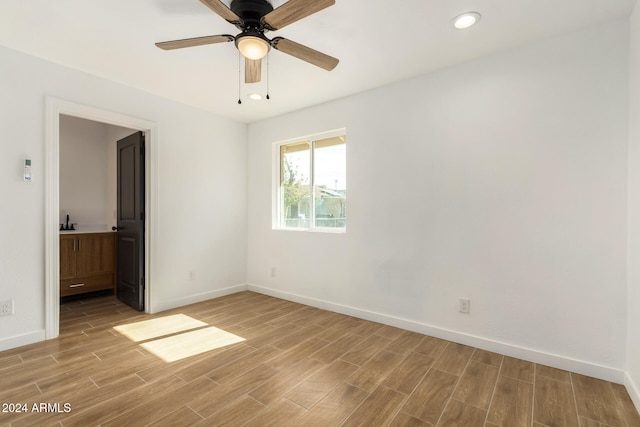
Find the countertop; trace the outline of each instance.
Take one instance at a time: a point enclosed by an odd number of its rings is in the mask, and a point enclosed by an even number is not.
[[[99,233],[113,233],[114,231],[109,227],[110,228],[102,227],[80,227],[80,228],[73,230],[59,230],[60,235],[61,234],[78,234]]]

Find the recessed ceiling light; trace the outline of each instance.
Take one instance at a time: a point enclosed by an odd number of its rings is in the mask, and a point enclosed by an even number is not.
[[[476,24],[480,20],[481,16],[478,12],[467,12],[457,16],[452,20],[452,24],[454,28],[459,29],[465,29],[470,27]]]
[[[253,100],[257,101],[262,99],[262,96],[260,94],[254,93],[252,93],[248,95],[249,98]]]

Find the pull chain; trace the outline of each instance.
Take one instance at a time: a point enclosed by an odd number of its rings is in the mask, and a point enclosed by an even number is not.
[[[241,58],[242,56],[239,51],[238,54],[238,102],[236,103],[241,104],[242,104],[241,97]]]
[[[266,99],[269,100],[270,100],[269,91],[269,71],[270,65],[269,61],[270,55],[271,54],[267,53],[267,88]]]

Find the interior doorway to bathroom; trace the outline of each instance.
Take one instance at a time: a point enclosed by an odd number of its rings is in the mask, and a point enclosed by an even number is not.
[[[111,126],[127,129],[128,133],[142,131],[145,143],[144,161],[146,165],[144,169],[145,180],[144,203],[144,231],[143,243],[145,248],[142,280],[144,287],[143,294],[144,308],[145,312],[151,312],[151,278],[149,273],[150,257],[150,241],[154,239],[153,230],[151,226],[155,195],[150,189],[150,183],[155,180],[154,152],[157,130],[157,125],[153,122],[91,107],[52,98],[46,98],[46,132],[45,136],[46,170],[46,218],[45,241],[46,267],[45,306],[45,330],[46,338],[53,338],[59,334],[60,268],[60,248],[59,229],[63,196],[61,183],[63,166],[61,146],[61,120],[66,120],[66,117],[95,122],[104,126]],[[115,148],[113,161],[116,166],[111,168],[113,172],[113,192],[108,195],[114,202],[105,201],[103,205],[117,207],[117,181],[115,175],[117,171],[117,152]],[[113,208],[106,208],[108,213]]]
[[[140,311],[144,310],[144,206],[145,166],[144,155],[145,137],[144,132],[100,122],[60,114],[60,197],[61,269],[60,273],[62,301],[92,296],[99,292],[114,291],[120,300]]]

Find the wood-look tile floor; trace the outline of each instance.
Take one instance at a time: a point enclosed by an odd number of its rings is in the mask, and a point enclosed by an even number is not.
[[[57,339],[0,352],[0,401],[7,412],[0,412],[0,426],[245,426],[525,426],[640,427],[640,417],[623,386],[395,328],[254,293],[244,292],[153,315],[140,314],[109,296],[74,301],[61,305],[61,335]],[[185,357],[190,350],[203,352]],[[213,343],[223,346],[212,350]]]

